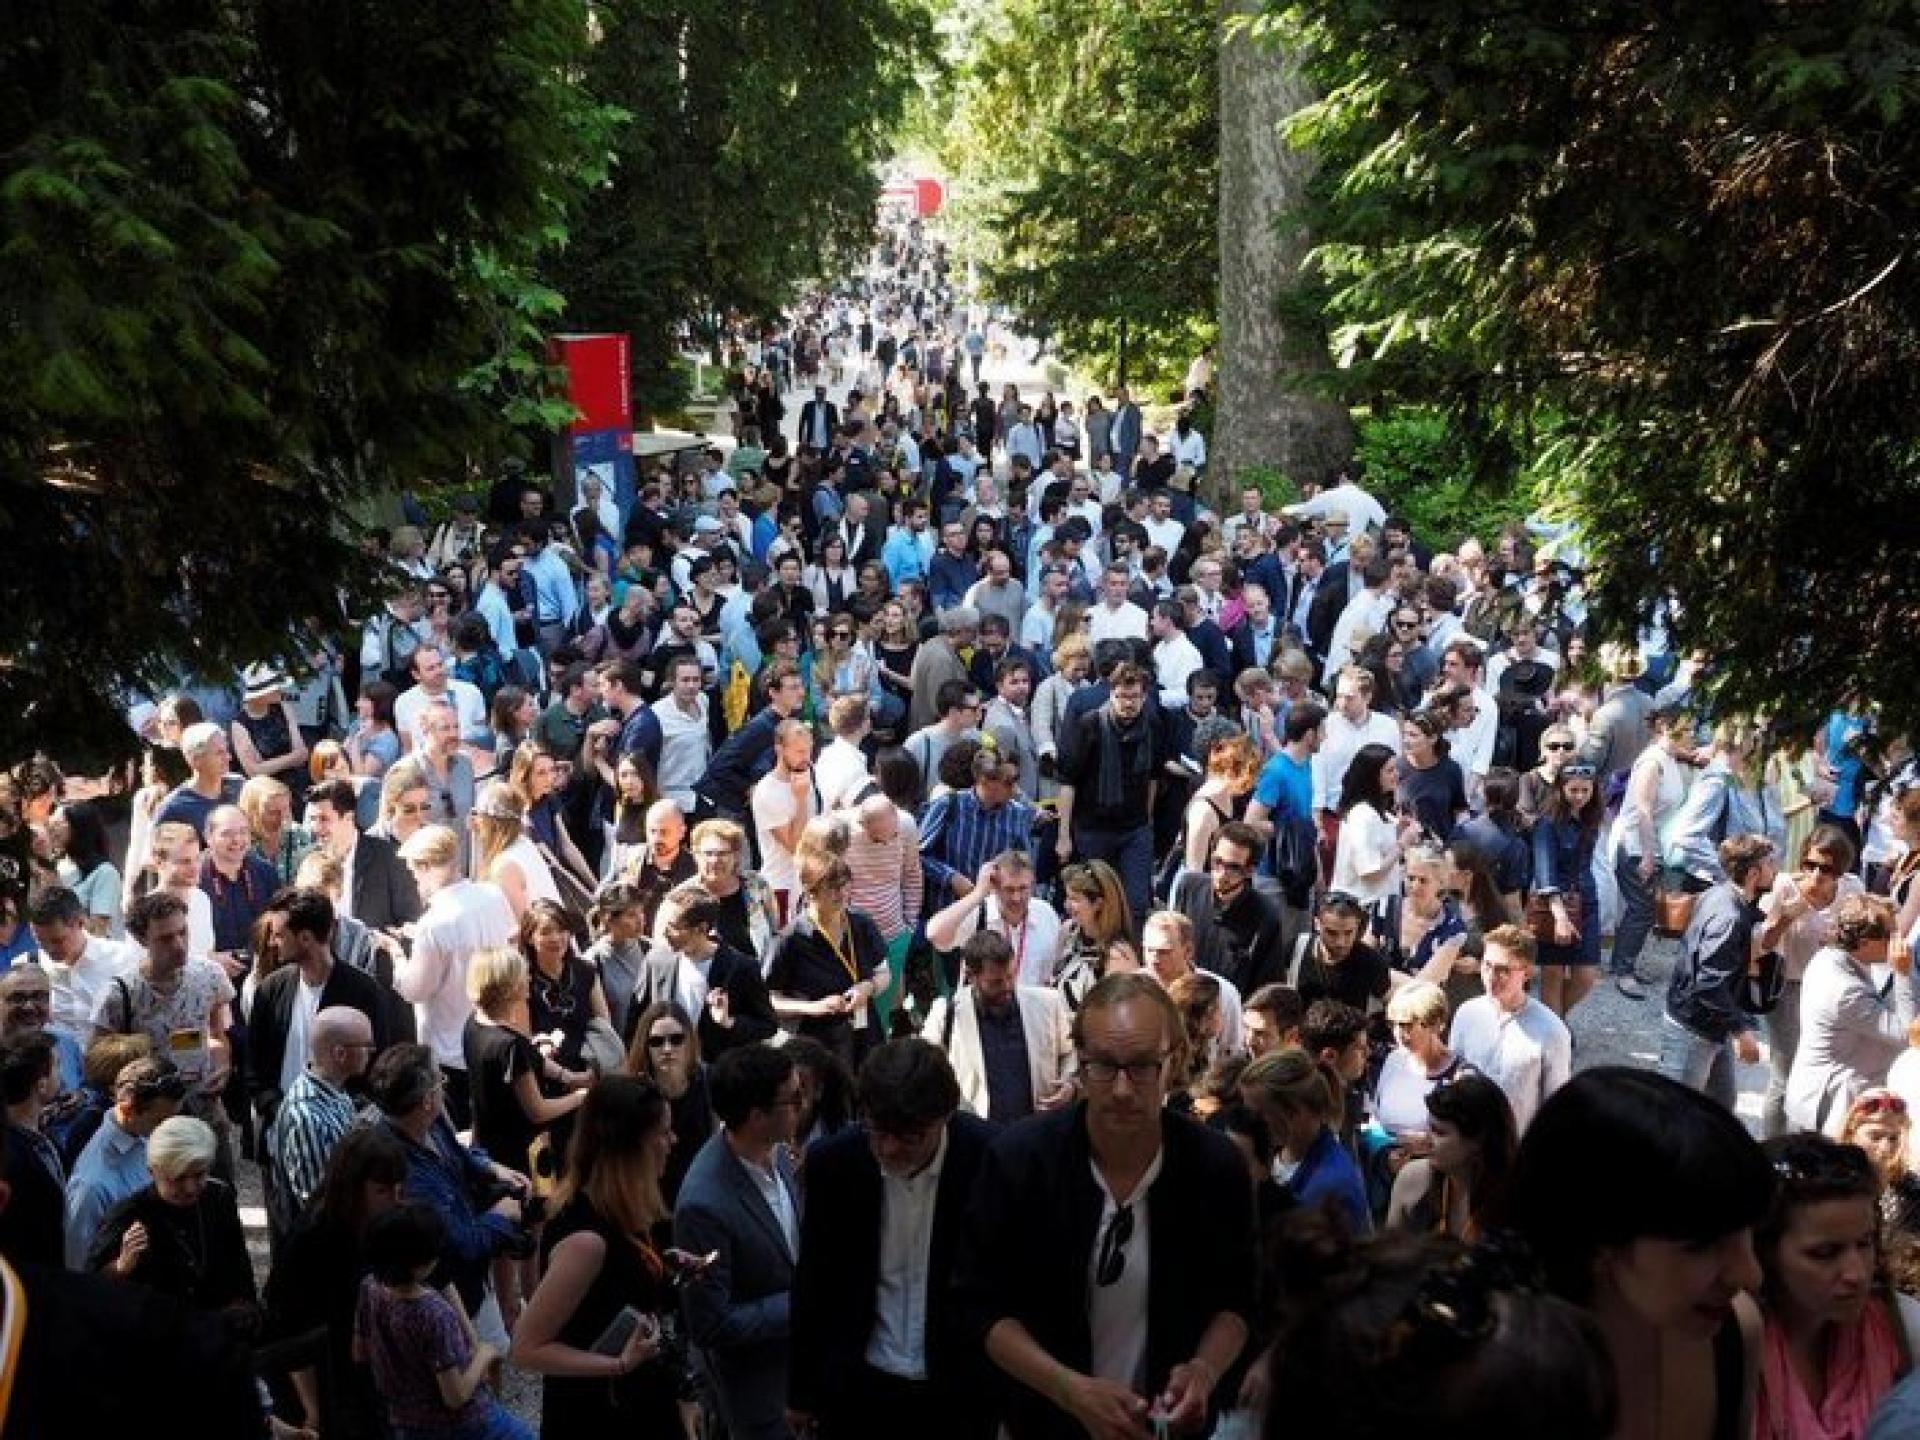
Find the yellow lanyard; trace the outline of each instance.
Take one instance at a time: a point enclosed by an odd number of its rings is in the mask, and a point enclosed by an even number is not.
[[[834,937],[816,924],[816,931],[832,952],[853,983],[859,983],[860,977],[856,963],[843,949]],[[842,922],[846,925],[847,952],[853,949],[850,922]]]

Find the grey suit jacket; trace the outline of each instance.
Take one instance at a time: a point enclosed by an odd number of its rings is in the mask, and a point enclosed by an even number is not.
[[[682,1301],[689,1339],[732,1440],[789,1440],[785,1414],[788,1389],[789,1303],[796,1258],[799,1200],[785,1151],[776,1147],[774,1167],[795,1209],[795,1241],[791,1245],[759,1186],[733,1152],[723,1129],[708,1140],[691,1164],[678,1195],[674,1225],[675,1245],[698,1255],[717,1251],[715,1262],[682,1290]]]
[[[1883,1083],[1892,1063],[1907,1047],[1907,1030],[1920,1008],[1920,980],[1913,974],[1893,977],[1885,1000],[1876,990],[1870,972],[1853,957],[1831,946],[1818,951],[1809,964],[1800,991],[1801,1033],[1784,1098],[1788,1122],[1795,1128],[1837,1133],[1853,1100],[1864,1090]]]

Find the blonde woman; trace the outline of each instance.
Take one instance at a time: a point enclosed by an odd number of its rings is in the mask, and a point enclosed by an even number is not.
[[[538,742],[524,742],[513,751],[508,783],[522,807],[525,828],[551,871],[565,868],[589,897],[597,884],[597,877],[568,832],[562,812],[561,796],[562,776],[559,761],[549,748]]]
[[[548,865],[531,837],[525,832],[523,806],[509,784],[493,781],[484,788],[470,815],[474,878],[494,883],[506,897],[517,922],[533,900],[545,899],[560,903],[561,897]]]
[[[245,781],[236,803],[249,822],[255,851],[273,865],[281,885],[290,885],[301,858],[314,844],[312,834],[292,820],[293,796],[285,785],[273,777],[257,775]]]
[[[1091,670],[1091,644],[1083,634],[1074,633],[1062,640],[1052,652],[1053,671],[1034,689],[1028,717],[1040,766],[1038,800],[1057,796],[1060,787],[1053,773],[1058,757],[1058,729],[1068,701],[1075,692],[1086,684]]]
[[[1243,734],[1215,744],[1208,755],[1206,776],[1187,806],[1184,817],[1184,869],[1197,873],[1206,872],[1213,843],[1222,825],[1234,818],[1258,776],[1261,758],[1252,740]]]
[[[1119,876],[1107,862],[1096,860],[1067,866],[1061,873],[1060,882],[1067,922],[1061,929],[1053,982],[1067,1000],[1070,1009],[1077,1010],[1084,995],[1104,975],[1111,944],[1130,939],[1135,927]]]
[[[403,845],[431,821],[433,807],[432,794],[425,771],[413,756],[394,763],[384,773],[380,781],[379,819],[369,832],[392,841],[396,847]]]

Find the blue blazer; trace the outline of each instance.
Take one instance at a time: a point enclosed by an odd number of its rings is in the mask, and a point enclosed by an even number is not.
[[[777,1217],[721,1130],[711,1137],[693,1160],[678,1194],[673,1243],[698,1256],[717,1251],[716,1261],[682,1290],[682,1304],[690,1341],[732,1440],[790,1440],[786,1420],[791,1293],[796,1259]],[[799,1199],[784,1149],[775,1147],[775,1170],[799,1215]]]

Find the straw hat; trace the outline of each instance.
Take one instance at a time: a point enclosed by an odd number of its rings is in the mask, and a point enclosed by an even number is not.
[[[244,701],[248,703],[278,698],[284,694],[289,684],[287,676],[277,667],[263,663],[257,663],[246,668],[242,676]]]

